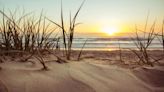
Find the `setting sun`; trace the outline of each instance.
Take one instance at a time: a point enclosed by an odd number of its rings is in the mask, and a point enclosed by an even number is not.
[[[119,28],[113,27],[104,27],[103,26],[102,31],[108,34],[109,35],[113,35],[120,30],[117,29]]]

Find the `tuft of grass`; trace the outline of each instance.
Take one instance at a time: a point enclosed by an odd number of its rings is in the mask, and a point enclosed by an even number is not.
[[[88,38],[84,43],[78,55],[77,61],[78,60],[79,61],[82,54],[82,52],[88,40]]]
[[[56,40],[53,39],[57,39],[55,35],[54,37],[53,35],[57,28],[51,28],[50,22],[45,19],[47,18],[43,16],[43,10],[41,13],[39,17],[40,18],[35,18],[34,15],[30,15],[33,13],[24,13],[21,15],[17,16],[17,11],[13,12],[9,12],[11,13],[8,15],[3,11],[5,10],[0,10],[0,14],[3,16],[0,19],[1,20],[3,20],[0,23],[0,48],[2,56],[5,55],[13,56],[12,55],[12,54],[22,56],[23,59],[21,61],[25,62],[29,60],[30,58],[35,57],[36,57],[43,66],[43,69],[47,70],[48,69],[47,66],[46,66],[42,56],[42,53],[47,50],[53,49],[55,44],[56,44]],[[25,51],[26,52],[29,52],[28,53],[27,57],[23,57]],[[27,53],[25,53],[26,56]]]
[[[120,62],[125,63],[122,58],[122,53],[120,41],[118,41],[119,49],[119,61],[122,61]]]
[[[135,34],[136,36],[132,38],[133,41],[137,48],[137,50],[134,50],[130,49],[139,59],[138,64],[143,65],[141,64],[145,64],[148,65],[153,66],[154,60],[153,62],[153,57],[151,57],[148,53],[148,51],[149,47],[156,36],[155,33],[156,35],[155,30],[155,23],[156,25],[155,21],[149,30],[147,28],[147,22],[149,21],[146,21],[145,28],[144,30],[139,30],[136,25],[136,30]]]
[[[39,48],[43,50],[52,48],[52,46],[56,43],[52,38],[53,36],[51,35],[55,32],[56,28],[52,29],[50,29],[50,23],[47,23],[46,19],[45,18],[41,12],[39,19],[35,18],[28,13],[26,14],[24,14],[17,19],[16,12],[14,13],[10,13],[10,15],[9,16],[2,11],[0,9],[0,14],[2,14],[2,23],[0,26],[0,35],[2,38],[2,40],[0,42],[0,49],[9,50],[17,50],[31,52],[35,51],[36,48]]]
[[[46,65],[42,55],[41,54],[40,50],[38,48],[37,51],[37,56],[34,57],[38,60],[39,60],[40,64],[43,66],[42,70],[48,70],[48,67]]]
[[[61,1],[61,24],[59,24],[47,18],[49,21],[53,23],[61,29],[62,33],[63,40],[64,48],[65,55],[67,60],[70,60],[72,49],[72,45],[74,37],[75,29],[75,27],[79,25],[81,23],[77,23],[76,20],[79,13],[85,1],[86,0],[84,0],[78,9],[73,18],[72,17],[70,12],[70,15],[69,28],[67,31],[64,24],[65,24],[63,13],[63,11],[62,6],[63,8],[62,3]]]

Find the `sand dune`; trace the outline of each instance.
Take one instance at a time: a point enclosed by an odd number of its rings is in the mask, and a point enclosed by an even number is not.
[[[150,67],[139,67],[134,69],[124,68],[121,67],[117,65],[107,65],[94,63],[90,62],[98,59],[84,59],[80,61],[82,62],[72,62],[64,64],[60,64],[55,62],[48,62],[46,63],[50,70],[46,71],[40,70],[41,69],[41,65],[39,63],[33,64],[29,62],[25,63],[17,62],[7,62],[0,64],[2,68],[2,70],[0,70],[0,92],[164,92],[164,67],[162,66],[156,66],[152,68]],[[100,62],[103,61],[99,60]]]

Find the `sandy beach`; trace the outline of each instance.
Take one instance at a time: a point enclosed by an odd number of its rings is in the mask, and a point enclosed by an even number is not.
[[[162,59],[159,66],[157,63],[154,67],[146,66],[140,66],[134,63],[134,59],[132,58],[133,54],[129,51],[124,51],[123,60],[128,62],[122,64],[118,59],[118,51],[83,51],[80,62],[76,60],[76,56],[77,50],[72,55],[72,59],[66,63],[61,64],[56,62],[56,58],[52,55],[45,55],[44,58],[49,71],[41,70],[42,66],[38,61],[32,58],[31,61],[36,63],[26,62],[18,62],[19,57],[11,58],[7,58],[5,62],[0,64],[1,69],[0,72],[0,92],[164,92],[164,62]],[[150,51],[150,53],[158,56],[163,52],[155,51]]]

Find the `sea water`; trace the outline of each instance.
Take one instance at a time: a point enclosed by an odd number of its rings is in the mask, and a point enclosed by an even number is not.
[[[137,49],[137,47],[135,43],[137,42],[137,41],[133,39],[133,40],[130,38],[74,38],[72,46],[72,49],[76,50],[80,50],[83,46],[86,41],[86,43],[83,49],[84,50],[119,50],[121,48],[123,50],[133,49]],[[150,45],[148,49],[151,50],[162,50],[163,48],[163,47],[160,40],[158,39],[154,39]],[[146,44],[147,40],[148,39],[140,39],[143,41],[141,42]],[[62,38],[60,41],[60,47],[63,48]]]

